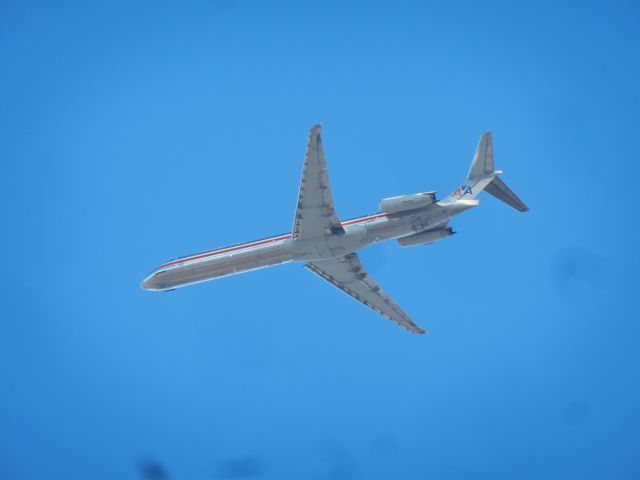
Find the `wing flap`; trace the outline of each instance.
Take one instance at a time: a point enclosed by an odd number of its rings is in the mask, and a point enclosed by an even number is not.
[[[426,333],[413,322],[403,310],[398,307],[384,291],[370,278],[356,254],[353,253],[340,258],[311,262],[305,265],[306,268],[350,296],[379,314],[410,332],[418,334]]]

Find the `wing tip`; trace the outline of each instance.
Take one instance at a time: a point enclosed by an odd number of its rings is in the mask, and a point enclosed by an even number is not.
[[[411,324],[407,325],[399,324],[411,333],[419,335],[424,335],[429,334],[429,332],[424,330],[414,323],[412,321]]]

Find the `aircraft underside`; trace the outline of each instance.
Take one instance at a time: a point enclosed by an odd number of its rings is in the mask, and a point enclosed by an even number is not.
[[[484,190],[521,212],[528,209],[498,177],[501,172],[493,169],[493,148],[490,134],[484,134],[476,151],[468,177],[452,194],[438,202],[433,191],[383,199],[380,213],[342,222],[338,219],[334,207],[325,164],[319,126],[314,126],[310,132],[291,235],[287,234],[238,245],[227,247],[173,260],[162,265],[143,281],[142,287],[148,290],[167,290],[294,261],[306,262],[305,267],[313,273],[388,319],[413,333],[424,333],[367,274],[356,252],[374,243],[394,239],[402,246],[426,245],[445,238],[453,233],[447,223],[454,216],[479,204],[475,197]]]

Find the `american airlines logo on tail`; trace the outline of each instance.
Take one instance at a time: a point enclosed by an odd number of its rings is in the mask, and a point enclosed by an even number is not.
[[[473,194],[471,186],[463,184],[464,185],[462,185],[456,189],[452,195],[454,198],[459,199],[463,197],[464,195],[469,194]]]

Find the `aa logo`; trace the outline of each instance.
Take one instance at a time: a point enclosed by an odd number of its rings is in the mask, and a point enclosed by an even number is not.
[[[463,184],[454,191],[453,196],[454,198],[459,199],[462,197],[467,194],[473,194],[471,186]]]

